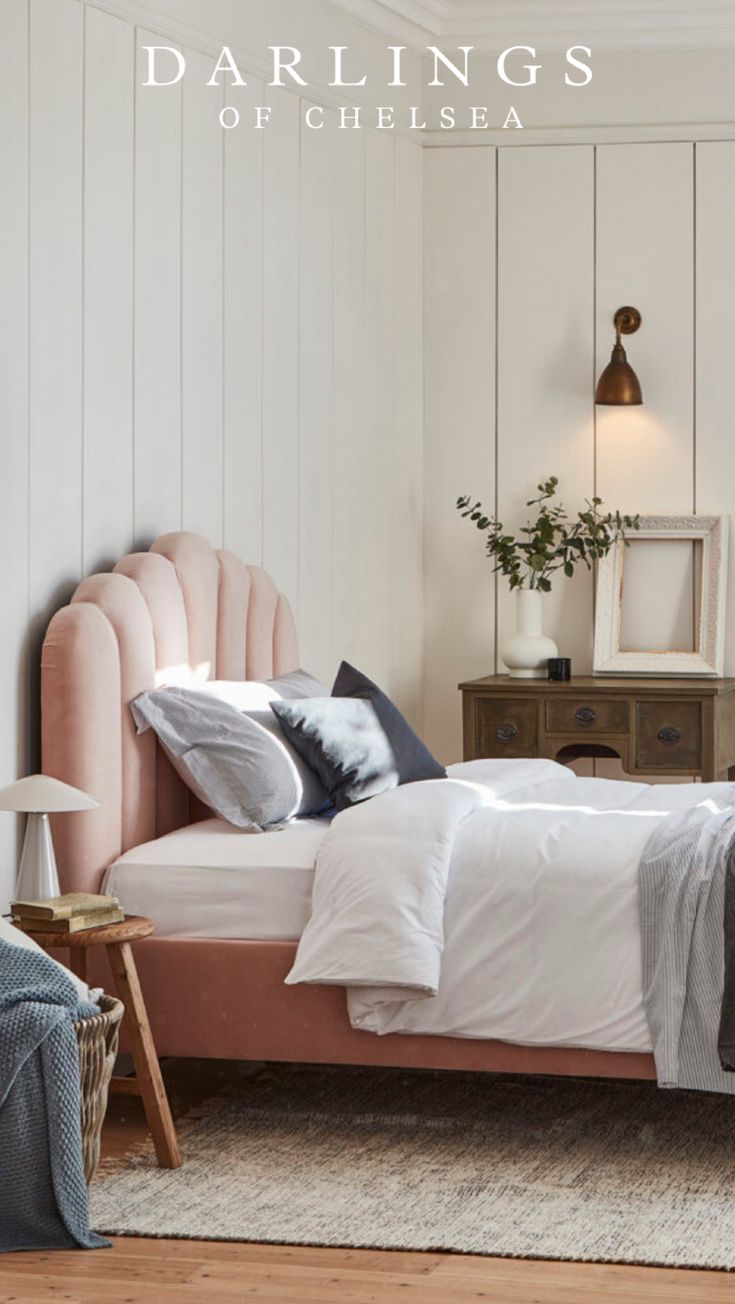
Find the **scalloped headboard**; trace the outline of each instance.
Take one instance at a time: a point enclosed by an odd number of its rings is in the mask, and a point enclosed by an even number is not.
[[[203,815],[157,745],[152,732],[136,735],[128,705],[138,694],[155,686],[207,679],[265,679],[298,667],[298,649],[294,620],[288,603],[261,568],[246,565],[231,552],[214,550],[202,536],[187,532],[162,535],[147,552],[126,555],[109,574],[92,575],[79,585],[70,604],[57,612],[50,623],[43,646],[41,671],[42,771],[93,794],[103,803],[98,810],[55,817],[53,831],[62,891],[97,890],[103,872],[123,851],[182,826]]]

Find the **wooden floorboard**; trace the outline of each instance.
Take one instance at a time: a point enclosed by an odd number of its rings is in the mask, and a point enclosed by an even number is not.
[[[526,1304],[699,1304],[735,1304],[735,1274],[618,1265],[564,1263],[401,1251],[377,1251],[137,1238],[114,1238],[112,1250],[26,1253],[0,1256],[0,1304],[171,1304],[234,1304],[238,1301],[261,1301],[266,1304]],[[197,1105],[243,1072],[238,1066],[172,1062],[166,1066],[166,1079],[176,1117]],[[103,1141],[103,1154],[121,1157],[146,1134],[140,1101],[122,1095],[111,1100]]]

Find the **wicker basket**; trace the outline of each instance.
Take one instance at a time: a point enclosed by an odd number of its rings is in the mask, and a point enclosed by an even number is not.
[[[122,1003],[114,997],[103,995],[99,998],[100,1013],[75,1022],[79,1051],[81,1096],[81,1113],[84,1169],[87,1182],[91,1180],[99,1161],[101,1132],[106,1110],[109,1085],[117,1052],[120,1022],[124,1011]]]

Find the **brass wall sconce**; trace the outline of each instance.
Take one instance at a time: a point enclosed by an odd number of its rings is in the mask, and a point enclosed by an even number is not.
[[[636,374],[628,362],[625,350],[621,342],[621,336],[635,333],[641,325],[641,313],[635,308],[627,306],[618,309],[613,317],[616,331],[616,340],[609,363],[601,375],[597,385],[595,399],[596,403],[602,405],[640,405],[643,401],[640,383]]]

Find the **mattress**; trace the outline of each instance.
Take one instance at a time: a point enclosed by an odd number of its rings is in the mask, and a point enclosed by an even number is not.
[[[298,940],[310,913],[315,857],[330,825],[327,819],[296,819],[283,828],[260,834],[246,833],[214,817],[189,826],[128,851],[111,866],[105,878],[103,891],[118,895],[125,913],[144,915],[154,920],[158,936],[252,940]]]

